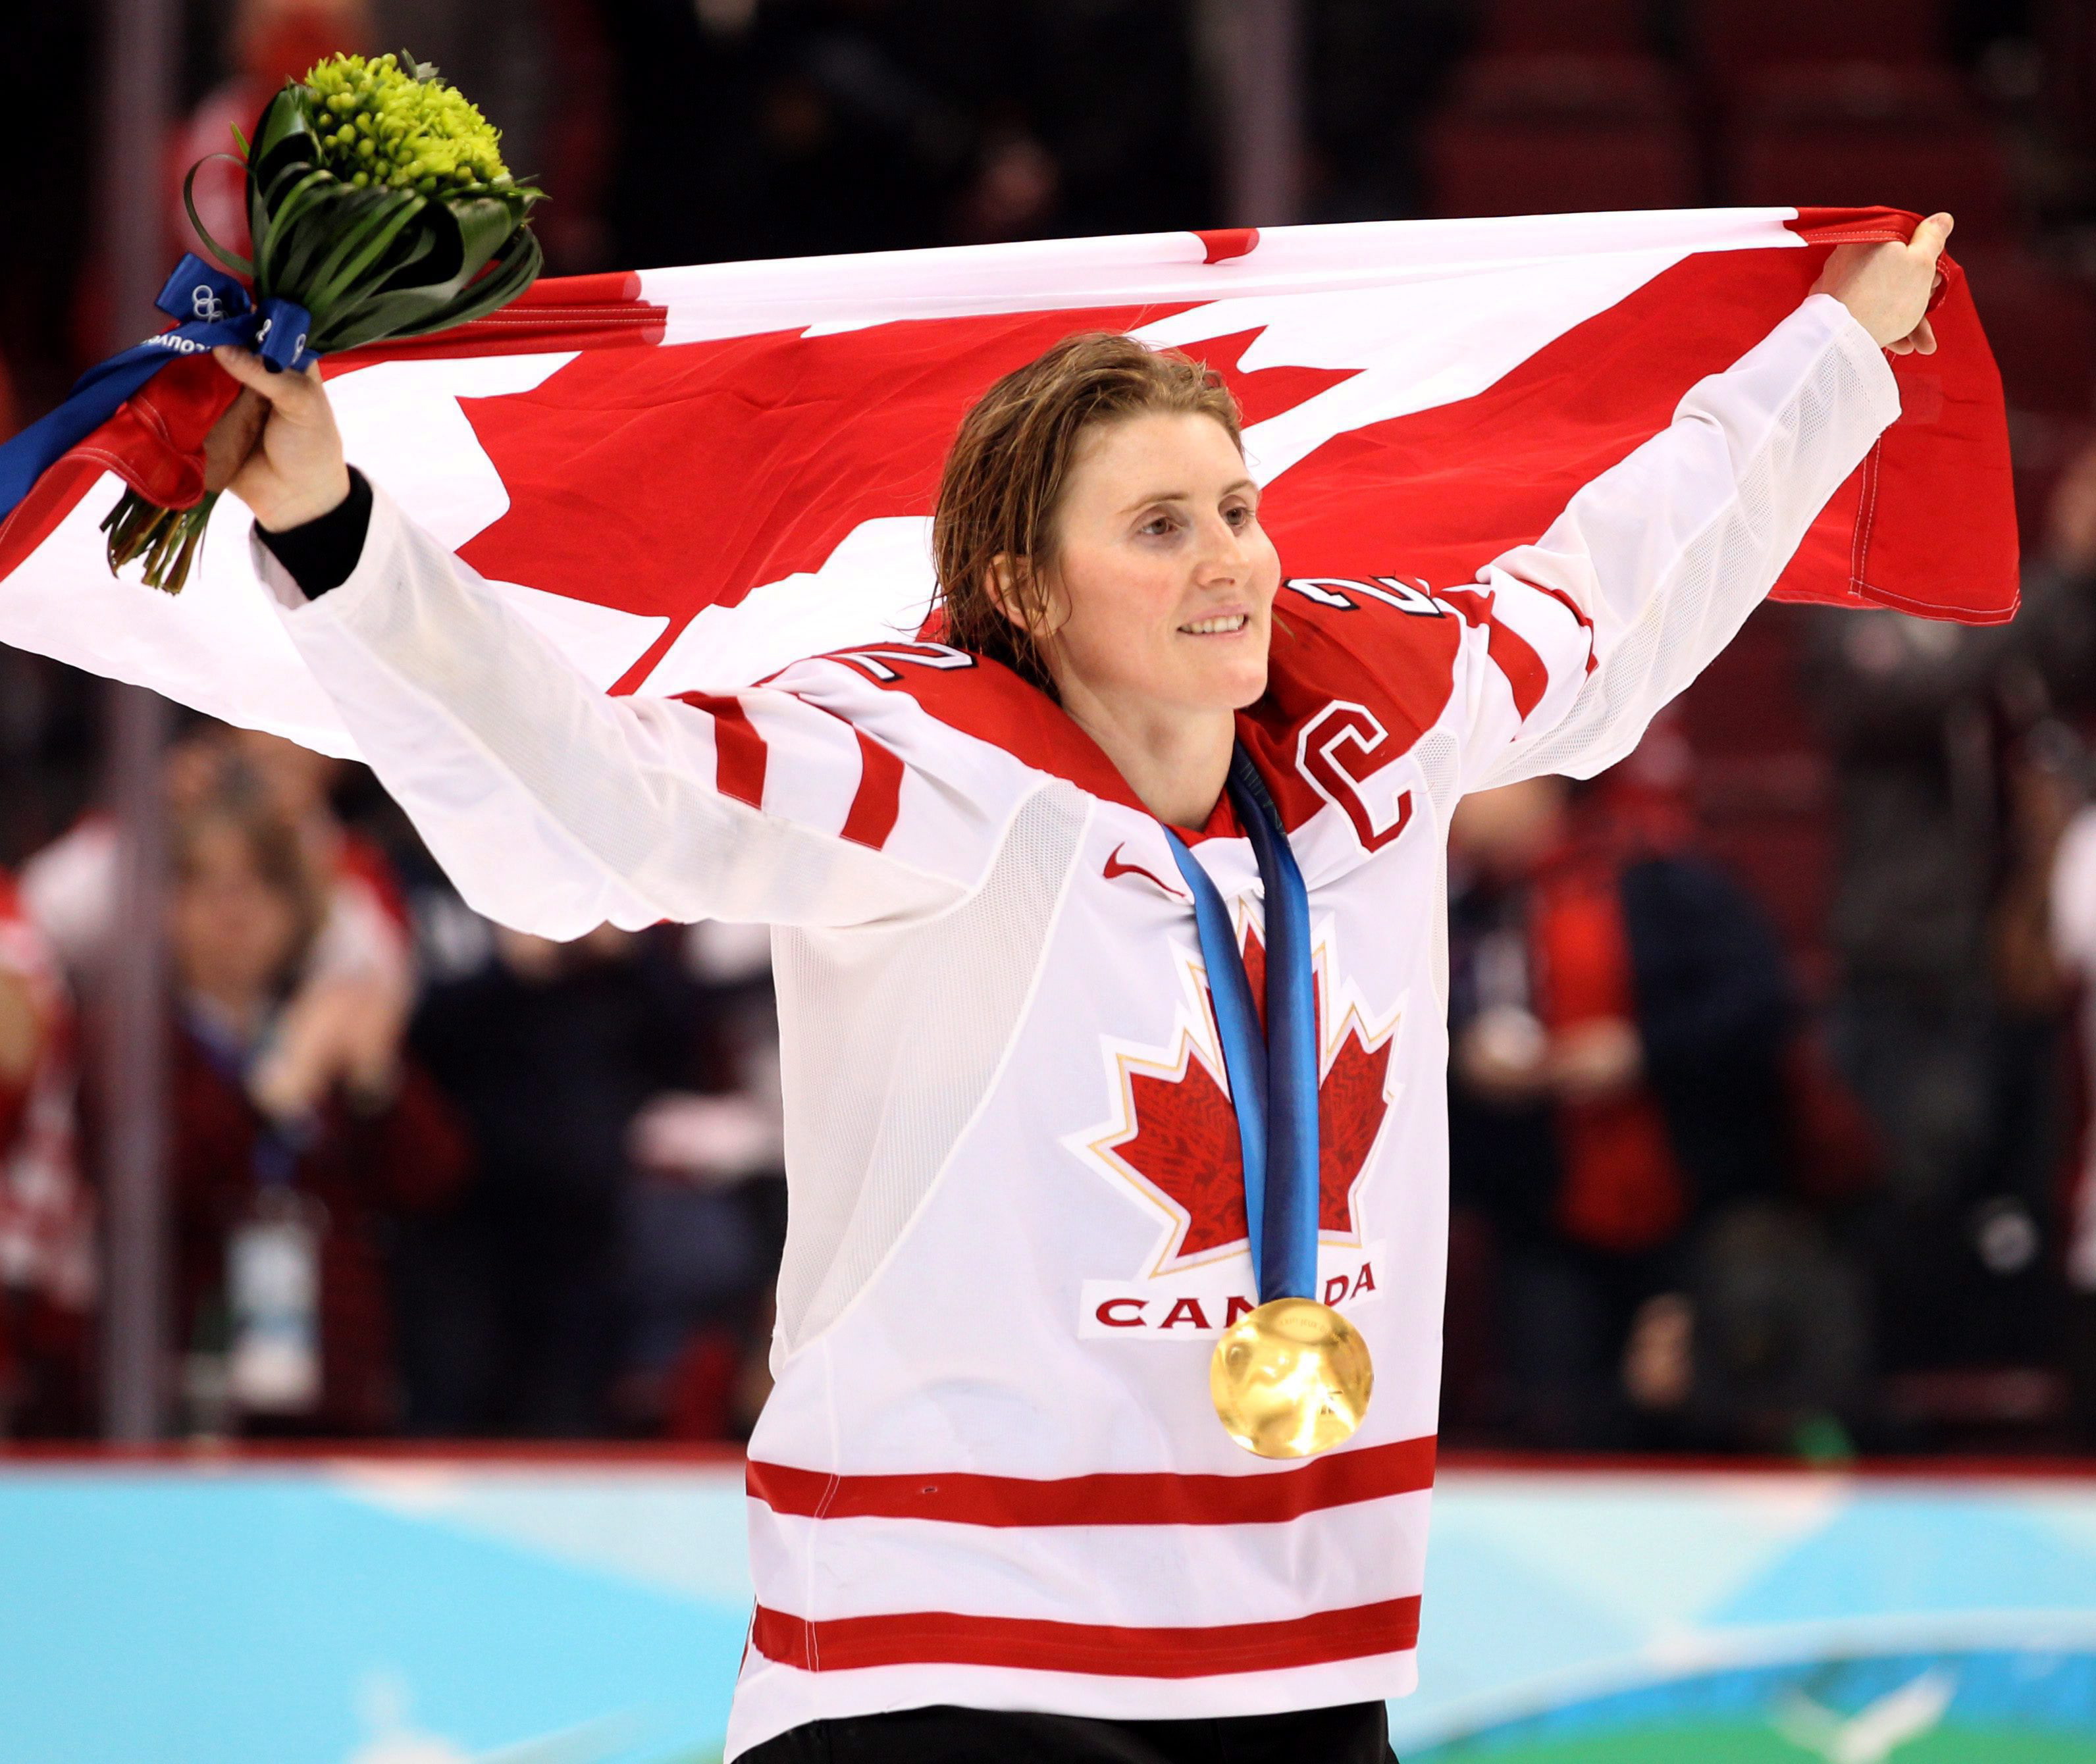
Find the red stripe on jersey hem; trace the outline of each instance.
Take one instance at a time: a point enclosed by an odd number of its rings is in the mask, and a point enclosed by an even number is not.
[[[737,698],[694,692],[679,695],[683,701],[708,714],[713,718],[716,759],[715,788],[720,793],[761,810],[768,760],[768,747]]]
[[[810,1621],[758,1605],[750,1641],[767,1659],[810,1672],[924,1664],[961,1665],[1121,1677],[1192,1678],[1248,1671],[1292,1669],[1408,1650],[1417,1646],[1421,1600],[1415,1596],[1273,1622],[1160,1628],[1143,1628],[930,1612]]]
[[[842,838],[878,850],[884,848],[897,820],[903,766],[897,755],[862,731],[854,729],[862,758],[861,778],[841,832]]]
[[[1103,1473],[1055,1480],[978,1474],[841,1475],[751,1460],[747,1469],[747,1491],[780,1514],[827,1520],[857,1517],[922,1520],[993,1527],[1167,1525],[1227,1525],[1287,1522],[1308,1513],[1426,1490],[1432,1486],[1437,1440],[1426,1437],[1314,1458],[1293,1470],[1237,1475],[1162,1473]]]

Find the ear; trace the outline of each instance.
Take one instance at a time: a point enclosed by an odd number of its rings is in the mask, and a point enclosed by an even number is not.
[[[989,596],[989,603],[1030,637],[1051,637],[1062,621],[1056,618],[1055,573],[1050,570],[1036,577],[1032,557],[1016,557],[1007,551],[1000,551],[983,574],[983,592]]]
[[[985,573],[985,589],[991,603],[1035,645],[1050,645],[1068,615],[1052,564],[1036,574],[1030,558],[998,552]]]
[[[1001,552],[995,555],[984,572],[983,589],[990,604],[1007,619],[1024,627],[1026,622],[1015,601],[1015,591],[1018,578],[1017,567],[1011,554]]]

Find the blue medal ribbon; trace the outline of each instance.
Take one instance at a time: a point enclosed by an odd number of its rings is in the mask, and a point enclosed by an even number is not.
[[[1176,862],[1194,897],[1198,937],[1207,975],[1240,1141],[1248,1229],[1260,1303],[1287,1296],[1317,1299],[1319,1196],[1318,1050],[1308,894],[1277,811],[1248,755],[1240,745],[1234,750],[1227,788],[1258,862],[1264,897],[1267,952],[1265,1027],[1263,1033],[1235,930],[1218,889],[1175,832],[1165,829]]]
[[[220,344],[234,344],[255,349],[272,371],[301,371],[317,357],[306,346],[312,323],[308,310],[294,302],[272,297],[256,306],[243,284],[192,254],[186,254],[155,300],[156,308],[178,321],[174,327],[104,360],[82,374],[63,404],[0,446],[0,519],[3,519],[26,497],[43,472],[108,420],[163,367],[183,356],[203,353]]]

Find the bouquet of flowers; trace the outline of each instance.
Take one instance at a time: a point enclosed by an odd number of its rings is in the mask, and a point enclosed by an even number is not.
[[[263,111],[251,143],[237,138],[245,164],[252,258],[225,251],[204,228],[184,186],[191,223],[213,255],[251,283],[251,291],[187,258],[163,297],[163,308],[200,321],[195,346],[238,339],[258,347],[271,366],[295,370],[326,352],[442,330],[496,311],[522,293],[536,277],[543,260],[527,217],[542,191],[515,181],[500,159],[498,132],[462,94],[407,54],[334,56],[285,85]],[[134,487],[103,522],[111,570],[142,558],[148,584],[175,593],[182,587],[219,491],[207,485],[190,506],[166,506]],[[246,320],[245,336],[204,338],[210,328]]]

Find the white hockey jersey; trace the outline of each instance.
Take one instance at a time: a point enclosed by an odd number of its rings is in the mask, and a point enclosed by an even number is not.
[[[1253,1302],[1237,1143],[1189,896],[1160,830],[1096,746],[1050,701],[1002,669],[931,643],[903,643],[804,662],[733,696],[646,701],[596,693],[491,589],[379,496],[357,572],[312,604],[258,552],[295,645],[469,903],[500,921],[561,938],[595,926],[715,918],[775,926],[791,1203],[773,1360],[778,1384],[749,1450],[749,1510],[757,1605],[731,1724],[728,1757],[801,1722],[937,1702],[1139,1718],[1253,1714],[1395,1696],[1412,1688],[1434,1461],[1446,1216],[1443,836],[1461,793],[1551,770],[1590,775],[1622,756],[1762,599],[1818,512],[1899,412],[1885,357],[1842,306],[1814,295],[1734,367],[1692,389],[1670,426],[1584,488],[1547,532],[1456,587],[1407,581],[1402,556],[1374,579],[1287,580],[1277,604],[1270,690],[1238,727],[1285,819],[1310,893],[1321,1043],[1321,1283],[1369,1343],[1378,1377],[1369,1418],[1346,1447],[1296,1464],[1255,1460],[1227,1439],[1210,1408],[1206,1369],[1215,1335]],[[1259,987],[1260,896],[1255,860],[1222,807],[1193,848],[1238,919]]]

